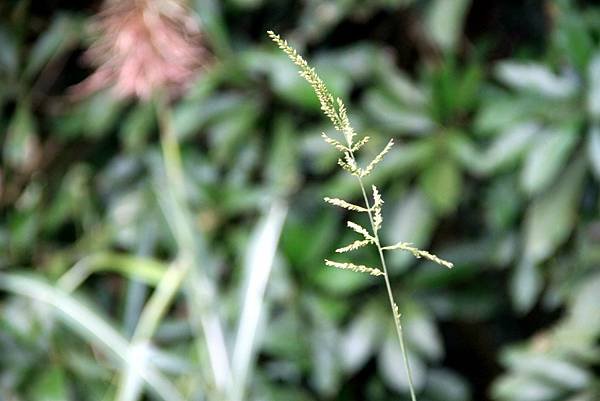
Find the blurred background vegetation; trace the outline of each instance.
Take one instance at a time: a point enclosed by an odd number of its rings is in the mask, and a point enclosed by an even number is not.
[[[357,197],[356,185],[336,169],[335,155],[318,136],[329,127],[309,86],[297,75],[295,67],[268,40],[265,30],[274,29],[305,54],[334,92],[346,100],[355,126],[373,139],[365,152],[373,156],[391,136],[398,144],[372,178],[385,193],[386,242],[410,241],[455,263],[451,272],[401,254],[389,261],[402,314],[420,401],[598,401],[600,397],[600,9],[594,1],[372,0],[189,0],[213,58],[184,95],[164,110],[151,101],[118,100],[108,90],[74,100],[69,89],[93,72],[80,59],[94,37],[87,27],[100,2],[4,0],[0,4],[0,349],[0,400],[242,400],[407,400],[407,386],[384,289],[372,278],[325,268],[322,261],[351,239],[344,229],[344,212],[324,206],[322,196]],[[160,129],[168,129],[182,157],[171,159]],[[365,252],[360,259],[376,265],[376,255]]]

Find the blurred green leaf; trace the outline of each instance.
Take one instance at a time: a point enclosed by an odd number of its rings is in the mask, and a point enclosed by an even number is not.
[[[442,358],[444,353],[441,336],[436,327],[433,316],[425,309],[417,304],[409,304],[403,301],[404,309],[403,318],[404,330],[406,337],[406,341],[410,344],[410,348],[414,350],[418,354],[423,356],[429,360],[438,360]]]
[[[6,139],[3,148],[3,157],[8,165],[18,169],[26,169],[28,165],[35,164],[38,157],[37,123],[29,105],[25,101],[18,106],[7,129]]]
[[[398,102],[412,107],[416,109],[425,106],[427,100],[427,96],[417,83],[413,82],[407,74],[397,68],[393,61],[388,58],[383,58],[380,62],[375,65],[378,81],[378,87],[387,94],[392,97]]]
[[[52,58],[56,57],[62,52],[75,45],[78,40],[81,33],[75,19],[71,16],[67,15],[58,15],[52,20],[51,24],[37,40],[30,51],[23,75],[27,79],[31,79],[43,69]]]
[[[411,109],[406,106],[396,102],[388,96],[377,90],[371,90],[364,95],[363,102],[363,106],[366,112],[384,129],[394,132],[399,132],[422,135],[433,129],[434,124],[425,112],[417,109]]]
[[[483,67],[476,62],[472,62],[466,66],[456,85],[457,86],[455,95],[456,97],[453,109],[465,113],[474,107],[479,101],[481,85],[482,85],[484,77]]]
[[[462,192],[462,179],[461,172],[457,164],[453,160],[446,156],[442,157],[432,162],[422,173],[420,179],[421,188],[423,192],[431,202],[432,206],[442,215],[452,211],[456,207]]]
[[[324,397],[332,397],[338,392],[340,383],[342,378],[339,360],[336,352],[336,348],[338,334],[332,322],[327,319],[321,319],[311,334],[310,342],[313,361],[312,368],[309,376],[311,385],[318,393]]]
[[[474,124],[474,128],[477,134],[488,136],[497,134],[507,129],[511,126],[516,126],[520,123],[526,123],[532,121],[532,115],[536,114],[536,109],[545,106],[542,102],[525,97],[517,96],[508,96],[503,92],[493,89],[483,93],[482,105],[477,112]]]
[[[301,368],[308,368],[308,364],[310,356],[310,352],[309,348],[310,344],[309,339],[305,336],[297,337],[297,334],[303,332],[306,328],[303,321],[296,310],[288,309],[283,313],[273,317],[266,332],[263,342],[263,352],[280,360],[294,360],[296,365]],[[297,338],[298,341],[289,341],[293,338]]]
[[[309,265],[312,273],[316,268],[311,266],[311,261],[318,260],[324,258],[331,248],[329,245],[335,238],[337,232],[335,225],[339,220],[333,211],[329,210],[328,212],[317,217],[310,221],[306,221],[296,215],[292,215],[286,223],[282,237],[282,242],[284,250],[292,265],[299,269],[304,269]],[[324,269],[324,266],[318,266],[317,269]]]
[[[480,173],[483,169],[484,162],[481,156],[481,153],[475,142],[464,133],[459,131],[450,132],[447,139],[447,144],[450,155],[462,168],[474,173]]]
[[[142,150],[149,138],[155,125],[155,111],[150,102],[146,102],[134,106],[133,110],[130,111],[124,119],[119,131],[119,135],[122,141],[125,145],[126,149],[131,150]]]
[[[499,79],[506,84],[515,89],[533,93],[550,98],[567,98],[573,96],[579,87],[575,76],[566,72],[561,75],[555,74],[542,64],[530,63],[521,63],[513,61],[505,61],[496,65],[495,72]]]
[[[571,389],[580,389],[587,385],[591,379],[591,374],[574,363],[559,358],[524,350],[518,348],[514,348],[505,353],[503,358],[505,364],[511,366],[512,369],[520,373],[549,381],[559,386]]]
[[[280,52],[275,52],[252,51],[244,54],[244,62],[251,71],[265,74],[269,77],[273,90],[284,99],[300,107],[311,110],[319,110],[320,107],[319,102],[312,89],[298,73],[295,65],[289,61],[286,55]],[[350,78],[344,71],[339,69],[333,62],[328,62],[328,58],[333,56],[321,55],[321,63],[314,65],[319,72],[319,74],[332,93],[343,98],[347,96],[351,86]]]
[[[0,73],[1,71],[0,77],[3,75],[15,77],[19,62],[17,39],[11,34],[9,30],[4,27],[0,27]]]
[[[373,75],[373,70],[376,69],[383,60],[385,56],[381,49],[369,43],[357,43],[334,51],[321,53],[317,54],[313,59],[316,66],[317,70],[334,70],[341,71],[351,79],[354,84],[359,84]]]
[[[457,375],[448,370],[443,370],[433,370],[428,373],[428,387],[427,394],[431,394],[431,398],[436,401],[467,401],[471,399],[468,387],[462,379]]]
[[[234,110],[239,109],[247,101],[243,97],[235,93],[220,93],[205,99],[204,98],[184,100],[174,107],[172,121],[173,129],[179,139],[183,140],[199,132],[207,124],[224,118]]]
[[[342,366],[347,374],[352,374],[362,368],[367,361],[372,355],[375,349],[380,342],[382,332],[381,328],[387,320],[388,316],[381,311],[376,304],[371,303],[363,307],[354,315],[352,320],[345,331],[342,335],[339,345],[339,350]]]
[[[278,193],[284,195],[297,188],[300,179],[299,175],[300,173],[298,163],[298,153],[295,148],[296,140],[294,132],[293,119],[287,115],[283,115],[275,122],[275,136],[270,153],[270,158],[267,169],[270,180]]]
[[[456,47],[463,27],[463,23],[470,4],[470,0],[456,0],[452,1],[440,0],[434,0],[429,5],[427,16],[425,21],[428,32],[437,45],[445,51],[453,51]]]
[[[399,201],[397,199],[394,205],[390,199],[386,204],[393,204],[391,214],[387,214],[387,208],[384,214],[384,219],[385,223],[382,235],[386,242],[392,244],[402,241],[411,243],[418,248],[426,248],[436,223],[435,215],[429,201],[421,191],[415,190],[407,194],[404,194]],[[410,263],[414,263],[414,259],[413,255],[403,252],[393,252],[388,254],[389,268],[394,273],[406,269]]]
[[[597,306],[598,296],[598,292],[600,289],[600,274],[597,273],[592,275],[581,282],[579,287],[573,293],[571,303],[571,309],[568,320],[572,320],[581,330],[590,332],[597,337],[600,333],[600,310]]]
[[[76,105],[64,115],[54,121],[58,133],[65,138],[73,138],[80,137],[97,138],[106,135],[113,128],[120,115],[125,102],[117,100],[111,90],[104,90],[90,96]]]
[[[328,267],[324,264],[315,264],[315,267],[319,269],[312,274],[314,282],[317,282],[322,289],[336,295],[349,295],[374,284],[375,279],[370,277],[366,279],[362,274],[356,274],[355,272],[341,271],[338,269]]]
[[[496,382],[492,390],[493,397],[499,400],[537,401],[550,401],[555,399],[561,394],[560,390],[544,381],[540,380],[529,379],[525,377],[515,376],[506,377]]]
[[[578,138],[576,134],[577,126],[571,123],[556,127],[546,128],[537,136],[532,144],[526,159],[521,175],[521,186],[527,194],[532,195],[539,193],[553,183],[555,178],[564,168],[571,151],[577,143]]]
[[[50,233],[54,233],[71,218],[75,220],[89,211],[90,203],[90,191],[89,187],[92,173],[89,166],[81,165],[73,165],[64,177],[60,187],[54,197],[51,204],[43,217],[43,226],[45,232]]]
[[[582,187],[585,170],[583,160],[575,160],[568,168],[557,183],[541,196],[533,201],[527,210],[524,225],[524,255],[525,259],[535,264],[548,258],[569,236],[577,218],[578,197]]]
[[[119,273],[130,279],[135,279],[140,280],[150,285],[157,285],[160,281],[167,269],[165,264],[153,259],[114,253],[104,253],[88,256],[82,259],[59,279],[58,285],[63,289],[70,292],[73,291],[87,279],[91,275],[98,272],[107,271]]]
[[[215,161],[220,164],[230,162],[236,153],[236,148],[242,144],[244,139],[246,139],[253,133],[252,130],[260,110],[260,106],[255,102],[244,100],[239,106],[228,111],[226,115],[211,124],[209,131],[209,137],[213,150]]]
[[[500,230],[504,231],[511,230],[518,217],[522,207],[522,200],[520,195],[520,191],[515,191],[515,188],[518,187],[516,177],[509,176],[501,179],[497,179],[488,189],[486,196],[485,207],[488,224],[496,231]]]
[[[594,44],[591,36],[587,29],[586,25],[581,23],[581,15],[574,10],[573,6],[566,6],[563,4],[558,8],[557,28],[553,33],[557,45],[561,53],[565,54],[579,71],[583,72],[591,57],[594,50]]]
[[[201,20],[203,28],[209,38],[211,45],[219,56],[224,58],[230,55],[231,50],[230,45],[230,41],[228,27],[224,20],[222,6],[222,2],[217,0],[194,0],[190,2],[197,13],[199,19]]]
[[[66,384],[66,376],[64,371],[58,366],[50,366],[49,369],[43,371],[40,376],[34,379],[28,392],[30,399],[38,401],[63,401],[68,399]]]
[[[521,313],[529,312],[534,305],[542,289],[543,283],[543,278],[538,268],[531,260],[523,259],[517,266],[513,274],[512,280],[510,288],[512,301],[516,310]]]
[[[493,173],[510,165],[519,160],[526,151],[532,144],[533,140],[539,135],[541,128],[536,122],[529,122],[508,127],[500,134],[491,144],[482,156],[482,171],[487,174]]]
[[[378,355],[378,369],[384,381],[394,390],[401,393],[408,393],[409,388],[406,368],[404,364],[401,350],[394,332],[391,329],[385,339]],[[424,387],[426,378],[426,367],[422,360],[409,350],[408,353],[409,364],[411,369],[414,387],[418,391]]]
[[[267,310],[265,299],[265,295],[270,276],[274,266],[274,261],[282,229],[287,213],[287,205],[279,200],[274,200],[268,211],[252,233],[245,256],[244,273],[241,295],[242,303],[234,348],[232,355],[232,373],[238,387],[235,393],[241,400],[251,377],[256,357],[260,348],[259,324]]]
[[[7,291],[36,300],[52,306],[65,323],[78,333],[95,345],[104,350],[122,364],[130,363],[129,356],[129,346],[126,340],[105,320],[95,312],[81,302],[42,281],[21,275],[1,273],[0,278],[0,288]],[[182,400],[176,389],[157,371],[147,364],[143,364],[137,368],[149,387],[167,401],[178,401]]]

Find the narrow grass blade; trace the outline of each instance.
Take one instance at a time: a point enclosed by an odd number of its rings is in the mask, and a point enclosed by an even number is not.
[[[254,232],[247,252],[245,266],[245,291],[242,303],[243,307],[241,312],[233,355],[233,363],[232,367],[235,381],[235,400],[242,400],[256,351],[256,337],[260,319],[264,308],[264,300],[266,288],[272,268],[282,227],[287,213],[287,207],[277,201],[272,205],[268,214]]]
[[[100,253],[98,254],[89,256],[82,259],[78,262],[59,279],[57,285],[65,291],[72,292],[86,280],[91,275],[98,272],[116,272],[128,278],[134,278],[153,286],[157,284],[161,279],[167,267],[161,262],[151,258],[114,253]]]
[[[41,280],[23,275],[4,273],[0,273],[0,289],[30,298],[36,301],[45,303],[53,307],[59,317],[69,327],[86,339],[95,346],[103,350],[124,368],[128,368],[131,363],[136,363],[135,355],[132,351],[126,339],[103,318],[99,314],[71,295]],[[159,372],[150,365],[138,363],[135,368],[148,387],[165,401],[184,401],[175,387]]]

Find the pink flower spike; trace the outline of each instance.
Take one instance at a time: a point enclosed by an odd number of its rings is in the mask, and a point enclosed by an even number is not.
[[[89,77],[72,89],[76,96],[85,96],[102,89],[111,87],[118,98],[136,97],[143,100],[148,100],[156,90],[164,91],[173,97],[181,95],[193,80],[203,66],[208,64],[210,57],[209,53],[202,43],[202,34],[196,21],[179,0],[106,0],[92,26],[98,36],[84,55],[84,61],[97,68]]]

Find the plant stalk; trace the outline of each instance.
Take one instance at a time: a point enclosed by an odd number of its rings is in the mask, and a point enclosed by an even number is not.
[[[380,259],[383,275],[390,304],[394,318],[394,324],[401,349],[403,360],[407,374],[407,376],[411,401],[417,401],[413,382],[412,373],[406,349],[400,315],[396,310],[397,306],[394,300],[385,259],[373,218],[370,204],[362,178],[357,176],[367,211],[371,227]],[[350,150],[351,159],[355,159],[352,150]],[[352,148],[350,141],[348,141],[348,149]]]
[[[173,279],[171,285],[166,288],[166,294],[171,300],[182,286],[186,286],[188,307],[196,312],[197,318],[191,317],[192,326],[201,328],[215,386],[220,393],[218,398],[231,391],[232,381],[230,362],[221,320],[215,310],[215,293],[209,279],[193,266],[199,263],[199,259],[193,250],[198,244],[192,240],[193,233],[174,229],[174,235],[180,251],[178,266],[172,266]],[[185,199],[185,182],[182,159],[179,144],[171,123],[169,109],[165,96],[160,94],[155,99],[156,112],[160,130],[160,136],[168,187],[175,202],[183,214],[190,215]],[[199,339],[196,346],[200,346]]]

